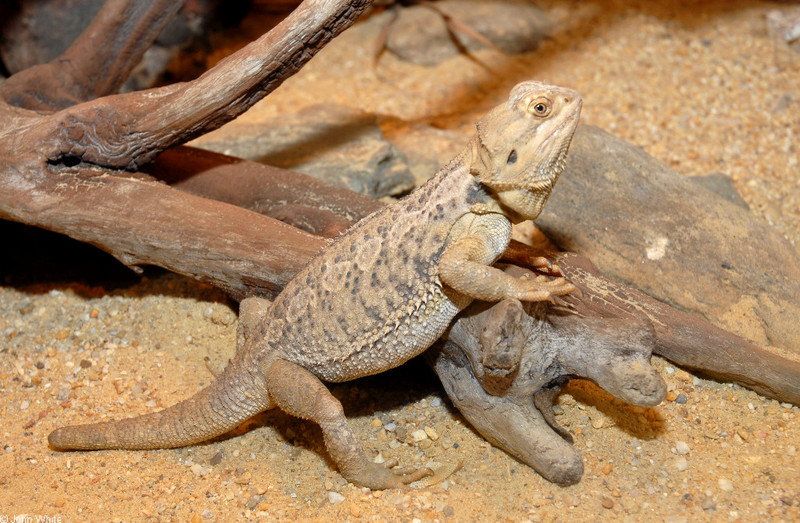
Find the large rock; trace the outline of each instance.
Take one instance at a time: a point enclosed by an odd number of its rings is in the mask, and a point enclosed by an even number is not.
[[[403,8],[390,30],[385,46],[402,59],[416,64],[430,66],[466,51],[473,51],[487,47],[484,43],[473,37],[470,32],[477,32],[505,53],[514,54],[533,51],[545,37],[549,24],[544,12],[529,2],[517,0],[505,0],[488,2],[471,0],[441,0],[432,5],[424,4]],[[445,15],[451,20],[449,27]]]
[[[194,145],[209,150],[304,173],[336,186],[346,188],[374,198],[402,193],[411,189],[415,183],[404,154],[385,139],[374,116],[343,106],[326,104],[308,107],[295,114],[284,115],[256,123],[235,123],[195,140]]]
[[[800,354],[800,258],[796,249],[772,228],[729,197],[722,197],[701,184],[681,176],[646,154],[643,150],[594,127],[580,126],[576,133],[567,165],[537,225],[562,248],[586,255],[607,275],[631,285],[678,308],[699,313],[711,321],[758,343],[773,345]]]

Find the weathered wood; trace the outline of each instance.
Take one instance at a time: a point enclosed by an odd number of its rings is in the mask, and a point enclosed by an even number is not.
[[[144,171],[172,186],[195,195],[236,205],[280,220],[306,231],[333,238],[355,222],[381,207],[381,202],[345,189],[336,188],[307,175],[192,147],[180,146],[164,152],[151,164],[145,167]]]
[[[626,318],[637,321],[646,320],[653,324],[656,336],[656,345],[654,352],[685,368],[701,372],[716,379],[738,383],[765,396],[800,405],[800,358],[793,354],[767,347],[762,347],[743,338],[714,326],[699,316],[681,311],[602,274],[587,257],[573,253],[558,253],[553,255],[554,260],[568,279],[582,290],[583,296],[571,296],[563,299],[585,317]],[[503,259],[522,265],[528,265],[528,258],[541,254],[515,242]]]
[[[195,81],[142,92],[109,96],[68,107],[51,114],[0,103],[4,125],[0,135],[0,217],[52,230],[100,247],[131,267],[152,263],[214,284],[239,297],[250,294],[268,295],[287,282],[296,269],[288,252],[296,252],[304,260],[314,254],[325,241],[254,212],[175,190],[143,173],[130,172],[155,157],[161,151],[217,127],[237,116],[288,78],[332,38],[353,22],[368,1],[309,0],[266,35],[224,60]],[[11,97],[14,86],[41,85],[57,93],[59,68],[92,39],[93,31],[122,31],[104,43],[115,42],[117,52],[139,48],[134,40],[145,34],[153,38],[177,2],[127,2],[116,0],[108,3],[75,45],[49,67],[37,68],[5,81]],[[110,80],[94,91],[78,80],[75,97],[18,101],[37,109],[57,107],[116,88],[118,80]],[[95,53],[117,77],[131,65],[125,58],[114,64],[112,54],[99,50]],[[75,57],[75,61],[90,72],[97,70]],[[130,26],[119,16],[131,14]]]

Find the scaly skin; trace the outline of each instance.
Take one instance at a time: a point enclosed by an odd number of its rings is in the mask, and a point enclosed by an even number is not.
[[[273,407],[320,424],[327,448],[342,474],[353,483],[375,489],[399,487],[431,473],[426,469],[401,474],[369,461],[345,419],[341,405],[321,382],[339,382],[373,374],[398,366],[428,348],[445,330],[456,314],[474,299],[493,301],[510,298],[536,302],[572,292],[575,288],[561,277],[551,280],[514,278],[491,266],[509,245],[512,222],[537,218],[563,168],[569,144],[579,118],[581,99],[575,91],[528,81],[513,88],[508,102],[494,109],[477,124],[477,132],[464,152],[414,193],[362,220],[319,253],[285,288],[238,351],[236,357],[214,383],[187,400],[162,411],[124,420],[61,428],[49,434],[50,445],[58,449],[128,449],[169,448],[193,444],[227,432],[256,413]]]

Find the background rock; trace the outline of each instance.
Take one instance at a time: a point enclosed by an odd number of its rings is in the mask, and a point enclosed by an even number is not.
[[[336,186],[346,188],[374,198],[401,193],[413,188],[414,180],[404,154],[385,139],[374,116],[347,107],[326,104],[308,107],[294,114],[271,118],[255,124],[236,124],[224,127],[195,141],[194,145],[209,150],[304,173]]]
[[[529,3],[516,1],[484,2],[468,0],[444,0],[434,3],[437,9],[484,36],[504,52],[514,54],[535,50],[546,34],[547,17],[540,9]],[[474,38],[447,25],[443,16],[434,9],[422,4],[402,9],[388,36],[386,47],[402,59],[420,65],[433,65],[460,53],[485,48],[484,44]]]

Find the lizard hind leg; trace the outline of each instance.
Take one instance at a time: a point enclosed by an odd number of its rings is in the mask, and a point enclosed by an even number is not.
[[[119,449],[138,450],[181,447],[201,442],[226,433],[256,414],[273,406],[267,393],[263,377],[250,371],[241,364],[241,360],[235,360],[209,386],[187,399],[163,410],[117,421],[111,421],[64,427],[55,430],[47,438],[53,448],[61,450],[84,450]]]
[[[369,460],[348,423],[341,404],[318,378],[304,368],[285,360],[277,360],[271,364],[267,373],[267,386],[270,396],[277,406],[289,414],[316,422],[322,429],[326,449],[338,467],[341,474],[349,481],[357,485],[374,489],[401,488],[431,474],[432,470],[426,469],[395,471]]]

